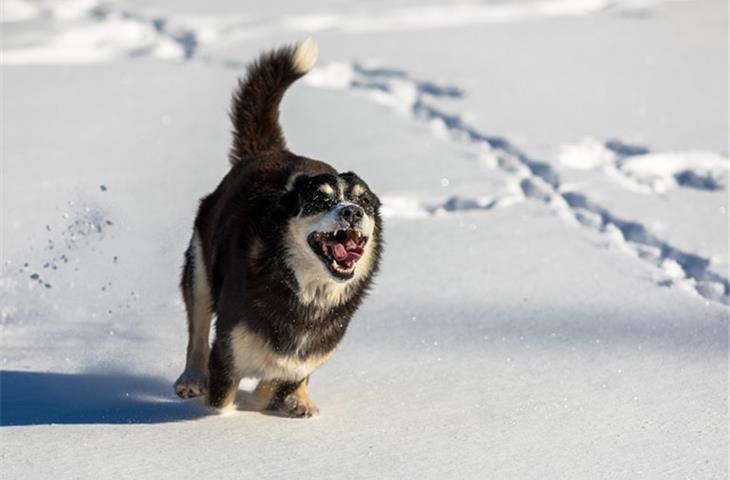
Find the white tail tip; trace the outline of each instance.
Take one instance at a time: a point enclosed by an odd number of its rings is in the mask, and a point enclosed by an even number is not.
[[[308,37],[297,44],[293,59],[294,69],[299,73],[304,74],[310,71],[313,66],[316,62],[318,55],[318,48],[317,44],[312,37]]]

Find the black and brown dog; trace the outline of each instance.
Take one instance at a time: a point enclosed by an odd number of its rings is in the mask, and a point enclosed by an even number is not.
[[[257,407],[295,416],[310,416],[318,411],[306,394],[310,374],[332,355],[371,284],[382,252],[380,200],[355,173],[340,173],[327,163],[302,157],[288,151],[278,119],[280,102],[287,88],[311,69],[317,57],[317,45],[309,38],[299,44],[266,53],[251,65],[233,97],[231,115],[235,136],[230,154],[232,167],[214,192],[202,199],[186,254],[181,285],[187,310],[189,337],[185,370],[174,385],[179,397],[188,398],[206,394],[209,405],[222,409],[232,405],[242,377],[255,377],[261,380],[252,396]],[[212,316],[216,316],[214,344],[209,350],[209,336]]]

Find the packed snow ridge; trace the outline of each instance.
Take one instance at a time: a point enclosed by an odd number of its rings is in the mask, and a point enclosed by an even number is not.
[[[282,31],[309,33],[332,31],[355,34],[368,32],[455,28],[467,26],[532,21],[544,18],[581,16],[604,12],[640,12],[660,4],[675,0],[548,0],[528,2],[477,4],[471,3],[405,7],[397,6],[369,14],[325,12],[271,19],[252,19],[248,17],[181,17],[174,20],[158,15],[146,15],[125,9],[115,2],[92,0],[50,1],[4,0],[0,24],[23,23],[37,26],[29,42],[3,43],[2,64],[42,64],[102,62],[125,57],[151,56],[163,59],[189,60],[195,55],[199,46],[217,44],[240,35],[263,36]]]
[[[164,17],[148,16],[117,8],[111,3],[83,0],[56,3],[50,2],[32,3],[19,0],[3,1],[2,24],[22,22],[37,26],[31,42],[10,43],[4,41],[2,63],[7,65],[22,64],[65,64],[102,62],[124,57],[152,56],[157,58],[173,60],[187,60],[192,58],[198,45],[201,33],[182,25],[173,25]]]

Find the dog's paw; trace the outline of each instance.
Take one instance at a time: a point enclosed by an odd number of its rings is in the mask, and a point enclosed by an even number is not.
[[[177,380],[174,385],[175,392],[180,398],[187,399],[201,396],[207,393],[207,377],[203,371],[191,369],[186,369]]]
[[[285,415],[293,417],[304,418],[311,417],[318,414],[319,410],[308,398],[304,398],[298,395],[293,394],[288,396],[287,396],[279,407],[279,412]]]

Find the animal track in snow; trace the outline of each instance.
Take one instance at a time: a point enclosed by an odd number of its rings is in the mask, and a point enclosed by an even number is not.
[[[152,56],[158,58],[188,60],[194,55],[202,34],[200,25],[195,28],[180,24],[173,25],[166,18],[143,15],[117,8],[113,3],[79,0],[75,1],[30,3],[19,0],[3,2],[3,24],[20,21],[37,24],[32,43],[4,43],[1,64],[45,64],[94,63],[122,57]]]
[[[451,196],[442,201],[425,201],[409,196],[383,196],[381,213],[386,218],[423,218],[457,212],[480,210],[490,210],[495,208],[506,207],[523,201],[525,197],[519,191],[512,195],[507,195],[500,197],[480,197],[474,198],[457,195]]]
[[[580,142],[561,146],[558,158],[562,164],[570,168],[588,170],[601,170],[621,185],[632,190],[646,194],[663,193],[673,188],[682,187],[704,190],[720,190],[726,188],[730,169],[730,159],[712,152],[696,151],[655,153],[644,147],[628,145],[616,140],[612,140],[604,143],[592,138],[584,138]]]
[[[627,252],[659,268],[658,285],[675,285],[717,302],[730,305],[730,285],[727,279],[711,271],[709,259],[674,247],[653,234],[642,224],[620,218],[582,194],[564,190],[559,174],[549,164],[530,157],[505,138],[486,134],[465,122],[461,115],[447,112],[432,99],[442,97],[459,98],[464,94],[458,87],[444,86],[411,78],[407,73],[399,69],[379,68],[365,68],[357,64],[336,63],[314,69],[307,81],[313,87],[345,89],[368,92],[371,99],[401,114],[407,114],[417,121],[429,124],[434,134],[473,145],[479,150],[481,158],[487,157],[495,166],[515,179],[519,185],[523,196],[547,204],[562,217],[574,223],[605,235]],[[496,204],[484,199],[461,199],[455,198],[440,205],[423,204],[407,198],[385,199],[386,214],[391,216],[422,217],[439,212],[481,209],[488,210]],[[600,152],[598,164],[617,157],[626,172],[642,170],[636,166],[628,167],[631,162],[657,165],[664,162],[651,157],[647,151],[616,142],[608,142]],[[716,165],[722,157],[712,154],[703,154],[700,161],[696,155],[676,154],[679,159],[663,170],[674,175],[678,184],[689,179],[686,173],[688,165]],[[705,177],[697,173],[692,181]]]

